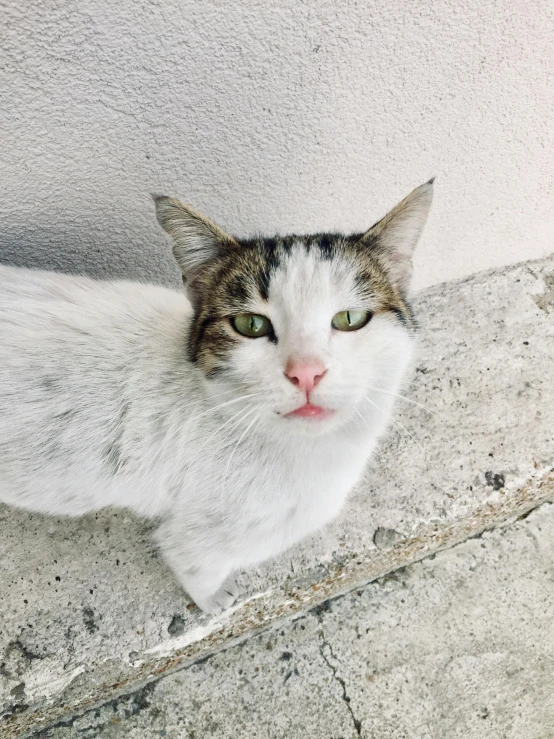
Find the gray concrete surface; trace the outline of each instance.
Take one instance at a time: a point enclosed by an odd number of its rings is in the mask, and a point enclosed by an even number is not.
[[[414,402],[398,401],[397,422],[339,520],[284,556],[240,577],[245,601],[221,617],[210,619],[194,610],[150,545],[149,525],[132,518],[125,511],[107,512],[77,520],[56,520],[1,507],[0,523],[0,738],[17,736],[133,690],[275,624],[281,623],[336,595],[377,578],[521,514],[554,496],[554,385],[551,378],[554,349],[554,257],[432,288],[415,301],[422,327],[421,346],[412,381],[404,392]]]
[[[282,629],[274,629],[95,710],[65,721],[48,731],[36,733],[34,739],[149,739],[160,736],[169,739],[359,739],[550,739],[554,725],[554,506],[546,503],[523,520],[480,536],[394,573],[303,616]]]
[[[416,260],[415,281],[424,286],[551,253],[553,228],[552,187],[554,166],[553,57],[554,16],[551,0],[408,2],[337,0],[162,0],[36,0],[32,3],[7,0],[1,3],[0,94],[0,261],[58,269],[161,280],[178,277],[163,235],[154,218],[150,191],[181,197],[237,234],[340,229],[365,230],[417,185],[437,175],[435,202]]]

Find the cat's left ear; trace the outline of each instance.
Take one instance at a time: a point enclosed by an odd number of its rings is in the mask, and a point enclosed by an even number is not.
[[[422,233],[432,202],[434,177],[431,180],[415,189],[383,218],[369,229],[362,237],[361,242],[367,244],[386,270],[389,277],[394,286],[404,295],[408,292],[411,280],[412,270],[412,255]]]
[[[157,219],[162,228],[173,238],[173,253],[179,265],[187,283],[192,283],[203,267],[208,263],[217,259],[226,249],[238,246],[234,238],[222,231],[217,225],[197,211],[175,199],[164,196],[154,195]]]

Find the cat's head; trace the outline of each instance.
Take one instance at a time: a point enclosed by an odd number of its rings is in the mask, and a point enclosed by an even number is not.
[[[387,406],[409,361],[414,339],[414,321],[406,299],[412,270],[412,254],[426,221],[432,198],[432,180],[416,189],[367,232],[351,235],[321,234],[239,240],[225,233],[218,226],[188,206],[168,197],[155,197],[158,221],[173,240],[173,252],[181,269],[185,286],[195,313],[188,340],[189,359],[202,371],[211,392],[226,413],[237,415],[237,423],[269,424],[280,429],[309,434],[322,433],[346,422],[366,422],[377,397]]]

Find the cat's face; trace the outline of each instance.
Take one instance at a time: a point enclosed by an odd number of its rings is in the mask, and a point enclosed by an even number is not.
[[[214,400],[229,417],[229,426],[257,427],[261,424],[292,433],[321,434],[348,422],[365,423],[377,396],[386,406],[410,358],[414,337],[414,323],[405,298],[411,267],[411,255],[427,214],[431,197],[431,183],[417,189],[383,220],[364,234],[349,236],[323,234],[308,236],[236,241],[219,230],[215,225],[187,207],[169,198],[157,198],[158,219],[175,240],[174,252],[182,268],[195,315],[189,339],[189,355],[203,373]]]

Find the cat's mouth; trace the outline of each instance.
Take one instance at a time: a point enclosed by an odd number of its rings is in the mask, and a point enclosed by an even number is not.
[[[284,418],[304,418],[323,419],[328,417],[333,414],[333,411],[311,403],[307,401],[304,405],[284,415]]]

